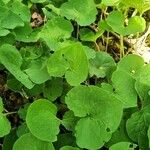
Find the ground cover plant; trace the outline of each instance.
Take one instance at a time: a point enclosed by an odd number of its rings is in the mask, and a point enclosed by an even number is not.
[[[150,0],[50,0],[0,0],[0,146],[2,150],[106,150],[150,150],[150,145],[150,52]]]

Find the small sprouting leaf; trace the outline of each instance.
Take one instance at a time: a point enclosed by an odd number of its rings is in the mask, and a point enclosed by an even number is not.
[[[82,86],[77,86],[70,90],[66,97],[65,101],[69,109],[73,111],[76,117],[81,117],[81,118],[78,122],[76,128],[76,133],[75,135],[77,139],[77,144],[82,148],[93,149],[97,149],[103,146],[105,141],[106,142],[110,139],[112,132],[114,132],[117,128],[118,127],[121,120],[122,114],[122,103],[111,93],[106,91],[101,88],[94,86],[88,86],[90,87]],[[96,107],[99,106],[101,107]]]
[[[61,150],[81,150],[79,148],[70,146],[65,146],[60,149]]]
[[[60,13],[61,15],[66,17],[67,19],[71,19],[77,21],[78,24],[82,26],[90,25],[92,23],[96,20],[97,11],[96,6],[93,0],[82,0],[82,2],[79,0],[70,0],[67,2],[62,4],[60,9],[61,9]]]
[[[119,11],[114,11],[110,13],[106,20],[107,23],[113,30],[121,35],[125,36],[127,35],[134,34],[139,32],[143,32],[145,30],[146,26],[146,22],[143,17],[137,16],[131,17],[128,21],[128,23],[126,27],[124,26],[125,20],[125,16]]]
[[[71,22],[61,17],[56,17],[54,18],[53,18],[47,22],[39,34],[39,37],[46,42],[47,45],[53,50],[57,50],[60,46],[60,45],[64,40],[70,38],[71,36],[71,32],[72,34],[73,28]]]
[[[135,150],[136,146],[137,145],[127,142],[120,142],[118,143],[117,143],[111,146],[110,149],[111,150]]]
[[[53,142],[57,140],[57,135],[59,132],[59,128],[60,122],[58,118],[56,116],[57,109],[56,106],[49,101],[45,99],[39,99],[35,101],[29,106],[26,117],[26,122],[29,129],[34,136],[41,140],[49,142]]]
[[[115,67],[115,62],[112,57],[108,54],[104,52],[97,52],[95,57],[94,59],[90,59],[90,71],[89,69],[90,76],[94,76],[95,74],[99,79],[99,77],[103,78],[107,76],[107,77],[114,71]]]
[[[9,70],[12,75],[24,85],[28,88],[29,88],[29,89],[33,87],[34,85],[26,74],[22,71],[21,70],[20,68],[22,64],[22,59],[21,55],[17,49],[13,46],[8,44],[5,44],[0,47],[0,62]]]
[[[130,118],[127,120],[126,129],[129,136],[133,141],[138,143],[139,147],[144,150],[149,149],[149,143],[147,134],[148,128],[150,124],[150,105],[148,105],[141,110],[132,114],[131,118]]]
[[[29,133],[23,135],[14,143],[13,150],[54,150],[53,144],[49,142],[45,142],[40,140],[36,138],[32,135]]]
[[[137,106],[137,93],[135,89],[135,79],[140,69],[144,64],[144,60],[139,56],[135,55],[129,55],[125,57],[118,63],[117,69],[112,75],[112,81],[115,91],[118,96],[120,96],[120,100],[124,103],[124,107],[132,107]]]

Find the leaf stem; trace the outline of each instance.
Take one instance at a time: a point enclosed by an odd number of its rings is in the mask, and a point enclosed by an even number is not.
[[[136,8],[134,11],[135,12],[133,12],[131,17],[134,17],[137,13],[138,12]]]
[[[97,52],[98,51],[100,51],[100,49],[96,41],[94,42],[95,44]]]
[[[18,112],[16,111],[14,112],[8,112],[4,113],[4,116],[15,114]]]
[[[109,32],[107,32],[107,36],[106,41],[105,51],[107,52],[108,48],[109,38]]]
[[[122,35],[120,35],[120,58],[124,57],[124,39]]]

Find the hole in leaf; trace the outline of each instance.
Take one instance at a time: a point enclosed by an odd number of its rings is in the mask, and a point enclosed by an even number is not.
[[[133,144],[131,144],[130,143],[129,148],[133,148]]]
[[[111,131],[110,128],[106,128],[106,131],[109,132]]]

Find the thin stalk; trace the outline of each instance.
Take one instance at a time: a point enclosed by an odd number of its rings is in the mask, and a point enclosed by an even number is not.
[[[120,35],[120,58],[124,57],[124,39],[122,35]]]
[[[133,12],[131,17],[137,16],[136,15],[138,11],[139,10],[135,9],[134,12]]]
[[[109,32],[107,32],[107,36],[106,41],[105,51],[107,52],[108,48],[109,38]]]
[[[100,49],[96,41],[94,42],[95,44],[97,52],[98,51],[100,51]]]
[[[2,115],[6,116],[14,114],[17,114],[17,110],[16,112],[7,112]]]

